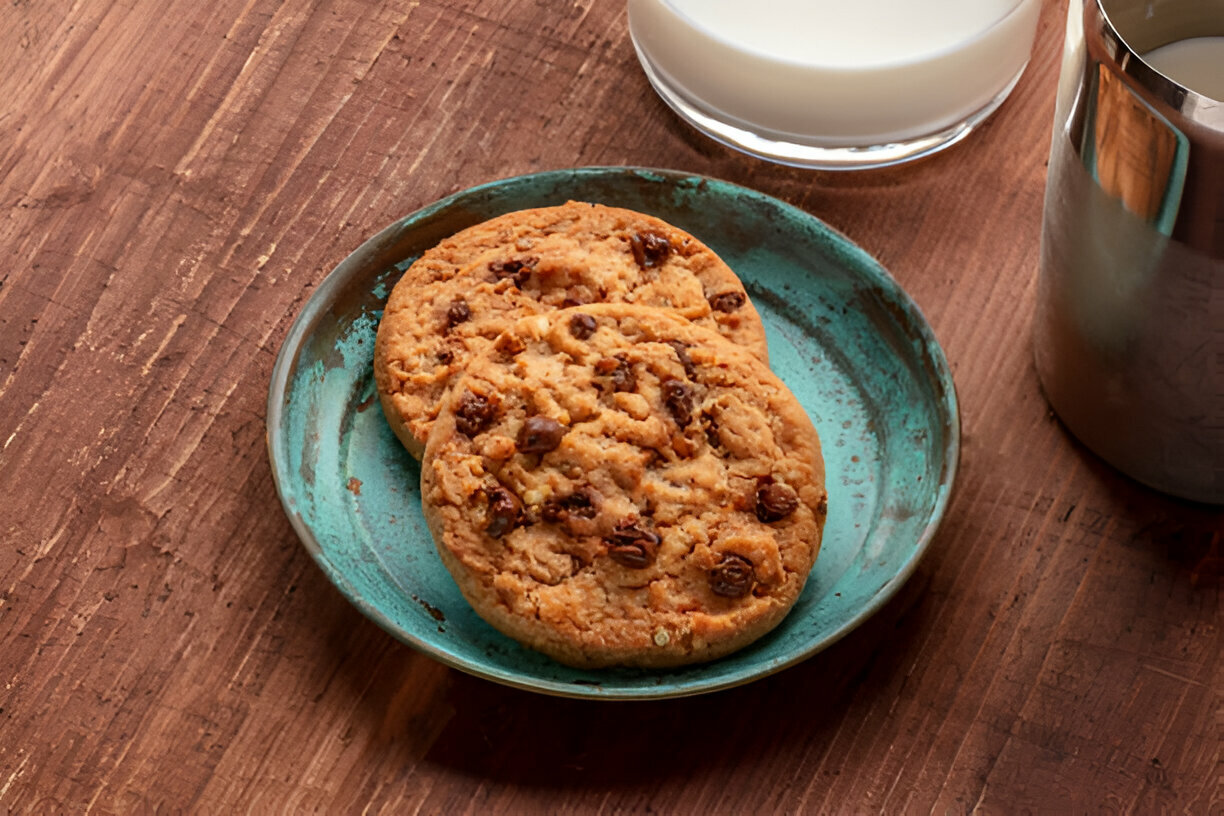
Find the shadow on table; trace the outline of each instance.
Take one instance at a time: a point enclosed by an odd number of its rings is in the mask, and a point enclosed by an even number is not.
[[[920,617],[925,577],[920,569],[906,588],[863,626],[829,649],[796,666],[745,686],[696,697],[655,701],[617,702],[557,698],[508,688],[452,670],[445,699],[455,713],[422,760],[483,780],[520,787],[657,790],[660,783],[695,776],[717,779],[721,769],[742,781],[755,765],[772,777],[814,767],[833,743],[853,696],[891,682],[902,658],[889,645],[908,636],[899,629],[914,629],[913,617]],[[877,672],[880,662],[899,664]]]
[[[1156,555],[1188,579],[1192,588],[1199,589],[1219,585],[1224,577],[1224,507],[1193,502],[1168,495],[1142,484],[1106,463],[1082,443],[1055,417],[1050,417],[1062,427],[1068,442],[1105,495],[1098,507],[1087,507],[1079,525],[1090,531],[1103,532],[1110,523],[1116,523],[1126,546],[1139,547]]]

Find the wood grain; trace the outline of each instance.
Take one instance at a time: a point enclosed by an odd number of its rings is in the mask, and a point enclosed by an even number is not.
[[[1220,590],[1224,512],[1152,494],[1102,465],[1065,433],[1042,400],[1031,361],[1030,334],[1044,178],[1065,8],[1046,3],[1030,68],[1002,110],[960,147],[910,167],[844,176],[773,167],[729,152],[693,134],[653,95],[634,58],[621,2],[517,0],[214,0],[12,0],[0,9],[0,188],[7,214],[0,227],[0,703],[0,813],[586,812],[1021,813],[1224,813],[1224,668]],[[264,449],[264,400],[274,356],[295,314],[333,265],[386,223],[447,193],[510,174],[588,164],[640,164],[696,171],[758,188],[817,214],[876,254],[926,311],[953,365],[964,414],[965,453],[956,497],[934,546],[902,593],[851,636],[804,664],[746,687],[700,698],[639,704],[603,704],[541,697],[467,677],[401,646],[351,608],[310,561],[279,509]]]

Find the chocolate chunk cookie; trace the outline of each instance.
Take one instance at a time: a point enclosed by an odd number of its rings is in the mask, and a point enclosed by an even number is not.
[[[406,271],[390,295],[378,330],[375,352],[376,381],[384,411],[394,431],[411,453],[419,458],[447,387],[473,354],[483,352],[500,333],[521,317],[588,303],[624,302],[672,309],[693,322],[714,329],[766,360],[767,353],[764,329],[738,278],[713,252],[694,237],[653,217],[627,210],[572,201],[564,205],[510,213],[469,228],[431,248]]]
[[[469,364],[446,398],[428,443],[421,475],[424,511],[443,561],[475,610],[500,631],[567,664],[584,667],[616,665],[663,667],[713,659],[746,645],[776,626],[795,604],[819,550],[826,509],[823,462],[815,429],[794,396],[763,362],[720,335],[661,310],[623,304],[599,304],[554,311],[518,321]]]

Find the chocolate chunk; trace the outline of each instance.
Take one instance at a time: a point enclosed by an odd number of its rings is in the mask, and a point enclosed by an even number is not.
[[[500,486],[486,491],[488,502],[486,533],[493,538],[499,538],[512,530],[519,521],[521,512],[521,504],[516,495],[505,487]]]
[[[465,390],[460,400],[460,404],[455,413],[457,430],[470,437],[474,437],[490,425],[494,418],[495,408],[487,397]]]
[[[570,514],[587,519],[593,518],[597,515],[596,499],[589,491],[579,490],[567,497],[563,501]]]
[[[609,545],[608,555],[613,561],[627,568],[640,569],[648,566],[654,562],[660,540],[658,535],[638,527],[635,521],[624,521],[618,524],[611,536],[605,539]]]
[[[665,404],[675,420],[680,427],[685,427],[692,421],[692,412],[693,400],[691,387],[686,383],[673,379],[662,381],[660,386]]]
[[[736,311],[742,307],[746,302],[746,296],[743,292],[735,291],[715,295],[709,299],[711,306],[714,310],[726,313],[731,313]]]
[[[445,365],[450,365],[454,359],[454,351],[450,349],[444,348],[437,352],[436,358],[439,363]]]
[[[547,501],[541,509],[541,516],[544,521],[555,523],[563,522],[574,516],[587,519],[594,518],[597,513],[594,498],[585,490],[579,490],[561,499]]]
[[[627,358],[622,355],[617,355],[618,366],[612,375],[612,380],[615,392],[630,392],[635,390],[637,385],[637,378]]]
[[[568,519],[569,515],[568,511],[564,506],[562,502],[554,500],[548,500],[541,507],[540,514],[543,521],[551,523],[561,523]]]
[[[597,321],[590,315],[582,313],[577,313],[569,320],[569,326],[571,334],[577,339],[582,340],[588,339],[597,330]]]
[[[619,392],[632,391],[636,389],[637,379],[630,363],[625,355],[617,355],[613,358],[602,358],[593,365],[597,374],[610,375],[614,391]]]
[[[529,258],[490,262],[488,266],[496,280],[512,279],[516,286],[520,287],[524,284],[539,261],[539,259],[534,257]]]
[[[786,485],[771,482],[759,486],[757,491],[756,514],[759,520],[763,522],[771,522],[780,520],[792,514],[798,505],[798,498],[793,489]]]
[[[752,563],[747,559],[735,554],[724,554],[720,563],[710,570],[709,579],[711,590],[717,595],[729,598],[738,598],[747,595],[751,590],[754,583],[754,573]]]
[[[517,439],[517,448],[520,453],[529,454],[541,454],[554,450],[569,429],[556,420],[545,416],[537,416],[527,418],[520,430]]]
[[[447,312],[447,328],[449,329],[470,319],[471,313],[469,305],[463,299],[457,299],[449,305]]]
[[[672,248],[666,236],[653,232],[634,233],[630,240],[631,250],[635,261],[640,268],[647,269],[660,265],[665,262],[671,252]]]
[[[675,340],[670,340],[665,342],[673,348],[679,361],[683,367],[687,377],[690,379],[696,379],[696,367],[688,353],[688,346],[681,341]]]

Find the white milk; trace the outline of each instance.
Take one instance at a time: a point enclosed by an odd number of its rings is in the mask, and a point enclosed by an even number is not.
[[[1039,0],[628,0],[631,31],[648,71],[701,113],[768,138],[825,147],[861,147],[917,139],[951,127],[1001,100],[1021,73],[1029,58],[1040,5]]]
[[[1175,81],[1184,87],[1215,100],[1224,102],[1224,36],[1190,38],[1168,44],[1150,51],[1142,56],[1142,60],[1165,76]]]

